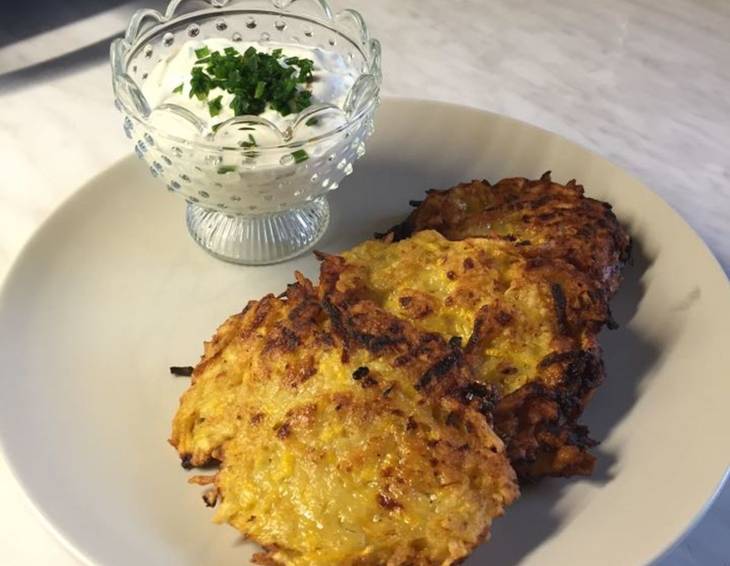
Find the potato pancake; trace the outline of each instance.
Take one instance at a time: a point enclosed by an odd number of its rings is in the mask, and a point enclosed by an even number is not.
[[[291,565],[449,565],[461,560],[488,535],[491,522],[517,495],[516,481],[501,443],[478,408],[490,402],[489,389],[476,385],[462,352],[436,333],[426,332],[367,302],[351,302],[346,308],[333,302],[321,302],[310,282],[301,277],[280,297],[269,296],[250,303],[243,312],[228,319],[208,344],[173,422],[172,440],[186,468],[218,461],[221,469],[213,476],[197,476],[193,482],[212,485],[204,497],[209,505],[218,504],[215,521],[228,522],[266,550],[255,557],[257,563]]]
[[[507,445],[509,456],[519,475],[525,479],[542,475],[567,475],[591,473],[594,459],[586,450],[591,444],[584,428],[576,423],[581,408],[604,374],[593,326],[607,318],[606,302],[592,299],[583,277],[573,266],[557,259],[535,265],[510,242],[478,237],[451,242],[437,232],[427,229],[398,242],[372,239],[340,255],[323,257],[320,292],[324,300],[341,305],[344,311],[369,302],[372,308],[381,308],[427,332],[434,332],[462,348],[478,382],[495,388],[502,400],[494,410],[495,428]]]

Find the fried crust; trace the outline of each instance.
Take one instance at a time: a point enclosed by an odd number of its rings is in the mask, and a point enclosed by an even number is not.
[[[215,521],[228,522],[265,549],[254,558],[259,564],[439,565],[456,564],[489,535],[490,524],[517,495],[515,476],[504,453],[504,447],[482,414],[473,407],[472,376],[461,352],[434,333],[421,332],[412,324],[364,302],[321,301],[312,285],[301,276],[280,298],[269,295],[226,321],[208,344],[174,420],[171,440],[185,466],[199,466],[215,460],[222,464],[214,478],[194,478],[194,483],[214,483],[216,493],[207,495],[206,504],[219,502]]]

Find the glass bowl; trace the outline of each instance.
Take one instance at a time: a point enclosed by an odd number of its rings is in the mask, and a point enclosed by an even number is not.
[[[115,103],[124,116],[123,128],[137,155],[146,162],[152,175],[164,182],[169,191],[181,195],[187,202],[187,227],[194,240],[211,254],[226,261],[254,265],[274,263],[291,258],[313,247],[325,232],[330,218],[326,194],[338,188],[343,179],[352,172],[354,162],[365,154],[365,140],[372,134],[381,81],[380,43],[370,37],[362,17],[354,10],[332,11],[326,0],[171,0],[164,14],[148,9],[138,11],[132,17],[125,36],[111,43],[111,61]],[[158,61],[171,55],[188,39],[204,40],[211,38],[226,38],[235,42],[255,41],[321,48],[338,53],[357,71],[357,78],[346,96],[343,109],[327,103],[310,106],[281,127],[259,116],[239,116],[222,123],[214,132],[188,110],[172,103],[151,108],[141,86]],[[237,130],[251,130],[267,142],[254,148],[242,147],[235,142]]]

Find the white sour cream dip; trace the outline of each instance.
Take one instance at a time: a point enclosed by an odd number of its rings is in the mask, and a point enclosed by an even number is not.
[[[360,73],[340,54],[315,47],[296,46],[271,42],[236,42],[221,38],[212,39],[187,41],[175,52],[158,62],[149,73],[141,88],[152,111],[166,104],[174,104],[187,110],[206,124],[202,136],[209,135],[215,125],[234,117],[234,113],[229,105],[234,95],[218,88],[212,89],[205,101],[190,95],[190,84],[191,72],[198,58],[195,52],[205,47],[211,52],[232,48],[241,53],[252,47],[261,52],[270,53],[275,49],[281,49],[283,54],[282,60],[289,57],[307,58],[313,61],[313,80],[307,87],[312,93],[311,104],[328,103],[343,108],[346,96]],[[294,121],[297,115],[284,116],[269,106],[260,116],[270,121],[283,131]],[[190,130],[175,125],[175,121],[166,121],[164,128],[170,134],[188,138],[192,135]],[[217,116],[211,116],[208,107],[208,100],[212,100],[222,95],[222,110]],[[173,92],[182,85],[182,92]]]

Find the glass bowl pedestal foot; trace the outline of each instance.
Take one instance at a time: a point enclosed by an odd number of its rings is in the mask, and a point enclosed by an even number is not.
[[[193,239],[204,249],[214,257],[233,263],[248,265],[263,265],[277,263],[297,256],[311,249],[325,233],[330,219],[329,206],[325,196],[321,196],[300,207],[276,213],[249,215],[226,213],[188,202],[186,216],[188,230]]]

